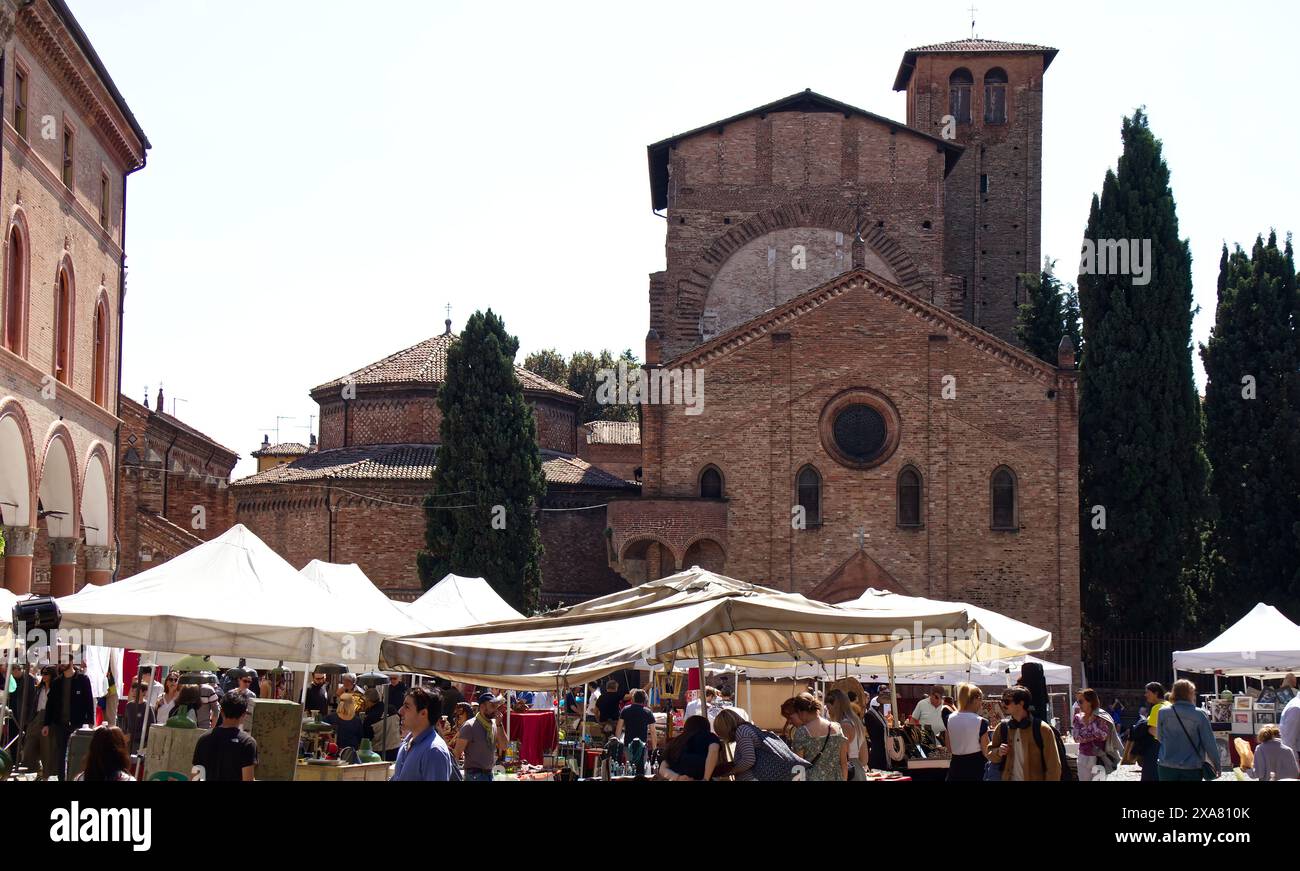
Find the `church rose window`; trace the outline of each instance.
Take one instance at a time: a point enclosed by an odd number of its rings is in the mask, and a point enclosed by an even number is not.
[[[876,458],[885,445],[887,432],[883,416],[873,407],[863,404],[850,405],[839,412],[834,423],[834,436],[836,444],[846,456],[859,463],[866,463]]]
[[[854,388],[845,391],[832,398],[823,408],[819,425],[820,436],[823,447],[836,461],[851,468],[864,469],[876,466],[888,459],[898,445],[901,427],[898,413],[890,401],[880,394],[867,388]]]

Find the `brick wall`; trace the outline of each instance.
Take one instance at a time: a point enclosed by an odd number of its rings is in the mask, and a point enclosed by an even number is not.
[[[971,123],[957,126],[957,141],[967,149],[946,181],[944,271],[967,277],[968,292],[963,317],[1011,342],[1018,303],[1023,301],[1016,275],[1040,268],[1043,65],[1042,54],[961,54],[920,55],[908,85],[908,125],[938,136],[949,111],[949,76],[958,68],[966,68],[973,76]],[[984,76],[995,67],[1008,73],[1006,125],[984,123]],[[981,176],[987,176],[988,191],[981,193]]]
[[[579,429],[577,435],[577,455],[585,461],[625,480],[636,480],[635,470],[641,466],[641,444],[591,444],[586,441],[586,431]]]
[[[663,336],[665,351],[671,357],[698,343],[706,307],[751,315],[816,285],[851,266],[851,251],[835,241],[839,232],[851,240],[859,217],[866,226],[868,265],[886,265],[901,284],[926,299],[942,284],[944,155],[934,142],[910,134],[905,128],[858,116],[810,112],[774,112],[764,118],[750,117],[676,143],[671,153],[665,272],[651,279],[651,326]],[[806,271],[790,270],[790,244],[809,244],[810,268]],[[734,297],[750,286],[754,299],[737,307]],[[748,244],[735,265],[730,260]],[[714,292],[719,306],[707,301]],[[768,248],[775,253],[770,268]]]
[[[942,318],[937,309],[907,304],[905,296],[866,288],[857,286],[727,352],[706,352],[704,360],[678,360],[703,368],[708,397],[702,415],[687,416],[679,405],[647,407],[647,498],[696,496],[700,471],[710,463],[722,470],[728,509],[726,573],[795,591],[811,591],[860,548],[915,594],[977,603],[1054,631],[1057,655],[1075,665],[1079,655],[1077,494],[1077,422],[1072,375],[1046,367]],[[900,422],[898,447],[885,463],[864,471],[836,463],[823,446],[818,424],[824,406],[837,394],[857,387],[877,391],[896,407]],[[822,524],[800,532],[790,529],[796,471],[810,462],[822,475]],[[990,476],[1000,464],[1013,468],[1019,483],[1019,531],[991,530]],[[912,465],[923,473],[923,528],[901,528],[896,523],[896,482],[903,465]],[[956,399],[942,399],[946,375],[955,376]]]

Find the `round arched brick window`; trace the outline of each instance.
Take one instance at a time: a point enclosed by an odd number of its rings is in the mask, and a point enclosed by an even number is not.
[[[898,413],[886,398],[867,388],[846,390],[832,399],[824,408],[819,426],[822,445],[840,464],[859,469],[870,468],[884,462],[897,447],[900,427]]]

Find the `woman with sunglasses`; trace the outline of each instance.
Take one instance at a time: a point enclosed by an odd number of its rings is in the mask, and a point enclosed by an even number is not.
[[[168,673],[165,679],[163,693],[154,703],[152,722],[157,723],[165,723],[175,710],[178,700],[180,691],[179,682],[180,676],[178,672],[173,670]]]

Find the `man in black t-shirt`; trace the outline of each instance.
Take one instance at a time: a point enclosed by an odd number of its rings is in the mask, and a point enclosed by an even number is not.
[[[619,720],[620,705],[623,698],[623,693],[617,681],[611,679],[606,684],[603,692],[595,701],[599,722],[613,724]]]
[[[222,716],[222,723],[206,735],[199,738],[195,746],[192,764],[203,768],[203,779],[209,781],[253,781],[257,759],[257,743],[249,734],[240,729],[240,724],[247,710],[247,702],[241,691],[237,689],[222,695],[220,704]]]
[[[646,692],[637,689],[633,694],[632,704],[624,708],[619,717],[616,735],[625,745],[635,739],[639,739],[646,745],[647,759],[656,746],[655,715],[645,706],[647,699]]]

